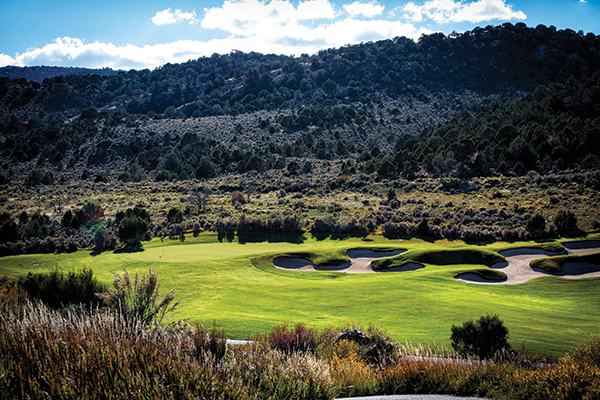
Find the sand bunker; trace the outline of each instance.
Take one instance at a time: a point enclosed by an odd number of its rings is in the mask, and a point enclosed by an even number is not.
[[[350,257],[350,261],[340,265],[320,266],[316,266],[310,261],[306,259],[290,257],[278,257],[274,259],[273,263],[276,268],[285,270],[306,271],[331,271],[349,273],[364,273],[387,272],[410,271],[423,268],[423,265],[412,263],[407,264],[401,267],[388,269],[380,271],[372,268],[371,262],[376,259],[396,256],[406,251],[401,249],[392,251],[381,252],[363,249],[353,249],[348,251],[348,256]]]
[[[585,263],[566,263],[563,267],[563,272],[552,274],[545,271],[531,268],[529,264],[534,259],[555,255],[539,249],[535,249],[522,248],[499,252],[507,259],[507,262],[496,264],[490,267],[504,272],[507,276],[506,280],[499,281],[489,281],[474,273],[467,273],[458,275],[455,279],[463,282],[494,285],[495,284],[514,284],[523,283],[536,278],[546,276],[556,276],[571,279],[595,277],[600,277],[600,265]],[[600,241],[585,241],[581,242],[572,242],[562,243],[567,251],[560,254],[577,255],[600,252]]]
[[[531,268],[529,264],[534,259],[556,255],[552,253],[548,253],[541,249],[519,248],[499,252],[508,262],[493,264],[491,268],[504,272],[508,277],[501,281],[490,281],[474,273],[466,273],[458,275],[455,279],[469,283],[486,284],[490,285],[523,283],[536,278],[546,276],[556,276],[571,279],[595,277],[600,277],[600,265],[585,263],[566,263],[563,267],[563,272],[554,274]],[[396,256],[407,250],[397,250],[384,252],[362,249],[353,249],[348,251],[349,261],[340,265],[316,266],[307,259],[291,257],[278,257],[274,259],[273,263],[276,268],[284,270],[305,271],[331,271],[349,273],[367,273],[413,271],[423,268],[423,265],[416,263],[408,263],[401,267],[378,270],[372,269],[371,262],[376,259]],[[577,255],[600,252],[600,241],[563,242],[566,251],[560,254]]]

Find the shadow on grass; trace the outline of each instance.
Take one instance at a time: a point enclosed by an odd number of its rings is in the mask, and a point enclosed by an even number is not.
[[[442,237],[437,237],[429,235],[415,235],[401,234],[397,234],[383,233],[383,235],[386,239],[391,240],[408,240],[412,239],[417,238],[429,243],[434,243],[438,240],[442,239]]]
[[[113,252],[116,254],[123,254],[132,253],[143,252],[144,250],[142,244],[137,244],[135,245],[128,245],[122,248],[118,249],[117,249]]]
[[[237,231],[238,241],[240,244],[265,242],[272,243],[282,243],[303,244],[305,239],[303,232],[251,232]]]
[[[235,235],[235,230],[233,229],[228,229],[226,230],[217,230],[217,235],[218,241],[222,243],[225,239],[226,242],[233,242]]]
[[[311,236],[318,241],[322,241],[327,239],[336,240],[340,241],[352,238],[358,238],[364,241],[373,241],[370,239],[368,239],[368,233],[338,233],[316,232],[311,232]]]
[[[231,229],[227,230],[217,230],[217,238],[219,242],[233,242],[237,236],[238,244],[269,242],[267,243],[284,243],[301,244],[305,242],[304,232],[267,232],[245,231],[238,231]]]

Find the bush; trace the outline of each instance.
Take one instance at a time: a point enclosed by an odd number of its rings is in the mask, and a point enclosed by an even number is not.
[[[418,225],[417,226],[417,231],[419,236],[429,236],[431,232],[428,222],[427,218],[422,218]]]
[[[246,199],[244,193],[240,191],[233,191],[231,194],[231,202],[233,205],[236,201],[237,202],[241,204],[246,204]]]
[[[114,288],[109,288],[106,293],[101,293],[98,297],[104,301],[107,305],[111,306],[120,312],[124,317],[136,319],[146,326],[162,322],[165,314],[175,311],[179,303],[178,301],[173,303],[176,291],[172,290],[165,295],[163,299],[159,299],[159,285],[157,273],[150,268],[147,275],[142,273],[141,279],[136,272],[135,279],[132,281],[127,270],[123,268],[124,273],[122,277],[117,273],[113,282]]]
[[[77,310],[53,311],[45,307],[26,304],[22,309],[0,312],[0,364],[3,368],[0,377],[2,384],[2,398],[127,398],[136,397],[152,399],[279,399],[322,400],[335,398],[335,394],[326,363],[309,355],[292,354],[288,355],[258,346],[235,346],[227,350],[227,357],[221,360],[223,347],[218,348],[216,353],[212,353],[211,340],[219,347],[224,342],[218,332],[205,340],[205,329],[168,329],[156,326],[150,328],[125,318],[118,313],[88,313]]]
[[[52,230],[49,217],[47,215],[36,212],[29,220],[26,227],[26,232],[29,237],[33,237],[44,238],[51,234]]]
[[[20,234],[18,226],[8,213],[2,213],[0,216],[0,242],[15,242],[20,239]]]
[[[460,326],[451,326],[451,343],[455,351],[464,356],[473,356],[482,359],[490,359],[499,351],[504,350],[509,350],[510,346],[507,341],[508,335],[508,329],[503,325],[503,321],[499,319],[498,315],[491,315],[487,314],[476,321],[471,320],[464,323]]]
[[[299,323],[291,330],[287,325],[277,326],[270,332],[264,336],[257,339],[257,341],[262,341],[268,343],[270,347],[287,353],[314,351],[318,343],[318,334],[315,330],[308,328],[303,324]]]
[[[25,290],[30,298],[38,299],[50,307],[56,309],[75,304],[82,304],[89,307],[99,303],[96,293],[104,292],[106,288],[104,284],[100,283],[94,275],[91,269],[86,268],[78,271],[72,271],[66,274],[57,269],[47,273],[34,274],[30,273],[26,276],[19,279],[17,284],[19,288]]]
[[[573,212],[565,210],[562,210],[556,214],[553,221],[559,235],[564,236],[574,233],[578,232],[579,230],[577,226],[577,218]]]
[[[138,245],[145,236],[148,231],[148,223],[143,219],[138,216],[134,216],[129,217],[125,217],[120,223],[118,229],[118,235],[121,240],[129,245]]]
[[[53,184],[54,180],[53,174],[49,171],[43,171],[39,169],[33,169],[27,176],[24,182],[26,186],[34,186],[39,184],[48,185]]]
[[[168,211],[167,216],[167,221],[171,224],[178,224],[182,222],[183,222],[183,213],[177,208],[172,208]]]
[[[546,222],[544,217],[540,213],[536,213],[526,221],[526,227],[530,234],[534,237],[541,237],[545,233],[546,227]]]

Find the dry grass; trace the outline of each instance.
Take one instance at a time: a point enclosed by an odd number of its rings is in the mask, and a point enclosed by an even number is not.
[[[450,356],[445,349],[425,348],[408,343],[402,347],[405,355],[400,355],[384,364],[374,364],[367,361],[361,348],[355,341],[341,340],[327,345],[327,351],[284,352],[272,349],[265,341],[241,346],[225,347],[222,330],[180,324],[167,328],[156,326],[150,329],[141,323],[99,310],[84,310],[76,308],[53,311],[44,306],[27,303],[23,306],[5,307],[0,317],[0,379],[2,396],[10,398],[146,398],[281,399],[331,399],[337,396],[413,393],[443,393],[515,399],[591,399],[600,397],[600,340],[593,340],[586,346],[576,349],[562,358],[557,364],[534,364],[525,351],[494,362],[474,362]],[[320,336],[324,344],[332,336],[330,331]]]

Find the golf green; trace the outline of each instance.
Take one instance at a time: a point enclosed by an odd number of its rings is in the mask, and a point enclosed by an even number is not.
[[[409,271],[366,274],[348,274],[337,272],[307,272],[278,270],[273,265],[273,259],[281,255],[299,255],[316,263],[347,258],[346,251],[353,248],[400,249],[423,251],[473,248],[497,251],[504,248],[534,246],[535,243],[497,243],[487,246],[469,246],[459,241],[389,240],[379,236],[370,236],[367,241],[356,238],[341,240],[317,240],[306,234],[301,240],[257,243],[219,242],[217,235],[208,233],[195,238],[190,236],[185,242],[155,239],[144,243],[142,251],[117,251],[91,255],[89,249],[70,254],[25,255],[0,258],[0,274],[15,279],[30,272],[46,272],[57,267],[65,271],[88,267],[104,282],[111,283],[115,273],[121,273],[124,266],[131,274],[147,272],[150,267],[157,272],[161,283],[161,294],[176,288],[176,298],[181,302],[176,319],[187,318],[220,325],[231,338],[245,339],[266,331],[276,325],[303,322],[310,328],[324,329],[330,326],[355,323],[380,325],[397,341],[448,346],[451,326],[488,313],[499,315],[509,329],[510,341],[514,348],[523,344],[537,353],[559,355],[597,335],[597,328],[600,324],[600,278],[576,279],[571,280],[554,277],[539,278],[517,285],[480,285],[454,280],[457,274],[488,267],[483,265],[469,264],[435,265],[426,263],[424,268]]]

